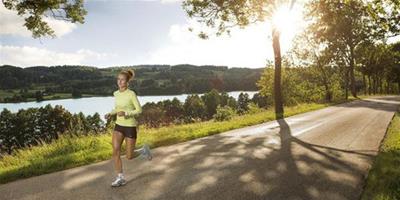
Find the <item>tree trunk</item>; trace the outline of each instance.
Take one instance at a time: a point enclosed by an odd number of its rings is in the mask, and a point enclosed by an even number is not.
[[[326,91],[325,92],[325,99],[327,102],[331,102],[332,98],[332,92],[330,90],[329,84],[328,77],[326,73],[326,71],[323,66],[319,60],[319,57],[317,60],[317,67],[321,70],[322,74],[323,81],[322,79],[322,81]]]
[[[350,47],[350,82],[351,92],[354,97],[357,98],[355,83],[354,66],[354,52],[353,47]]]
[[[348,99],[348,95],[349,81],[349,69],[346,68],[345,71],[345,97],[346,101]]]
[[[332,94],[328,85],[329,84],[325,84],[326,94],[325,98],[327,102],[331,102],[332,100]]]
[[[372,76],[368,75],[368,85],[369,85],[368,89],[368,93],[370,96],[372,92],[372,88],[371,77]]]
[[[399,91],[398,91],[400,95],[400,79],[397,81],[397,88]]]
[[[367,86],[366,79],[365,75],[363,73],[363,80],[364,90],[364,94],[367,95],[368,91],[366,90],[368,90]]]
[[[274,91],[275,107],[275,111],[276,119],[282,119],[284,114],[282,97],[281,90],[281,57],[280,44],[279,39],[280,35],[279,31],[275,28],[273,28],[272,33],[273,40],[274,60],[275,67],[274,80]]]
[[[400,79],[398,82],[398,92],[400,95]]]

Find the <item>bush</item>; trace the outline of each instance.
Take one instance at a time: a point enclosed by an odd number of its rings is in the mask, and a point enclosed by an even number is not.
[[[216,112],[217,113],[213,115],[214,120],[217,121],[223,121],[230,120],[235,114],[235,112],[231,107],[227,106],[222,106],[224,107],[218,106]]]
[[[162,105],[154,103],[155,102],[149,102],[151,103],[146,103],[143,107],[143,111],[140,115],[138,119],[139,123],[142,124],[146,125],[147,127],[151,127],[156,128],[162,126],[163,123],[165,123],[165,110],[163,110]]]
[[[258,105],[252,102],[250,103],[249,103],[248,107],[248,111],[245,113],[251,114],[255,114],[266,110],[261,108],[258,106]]]

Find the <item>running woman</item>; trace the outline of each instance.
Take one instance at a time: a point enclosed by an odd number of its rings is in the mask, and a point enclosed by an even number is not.
[[[134,71],[130,70],[122,70],[118,75],[117,81],[119,89],[113,93],[115,98],[115,108],[111,112],[106,114],[104,118],[109,119],[113,115],[118,115],[115,124],[112,136],[113,155],[114,167],[117,174],[118,174],[114,181],[110,185],[114,187],[120,186],[126,184],[126,181],[123,174],[121,155],[121,148],[124,138],[126,145],[126,157],[129,161],[134,158],[134,153],[139,152],[150,161],[152,157],[148,145],[144,145],[141,149],[135,150],[136,141],[137,135],[138,124],[135,116],[139,115],[142,111],[142,109],[135,92],[128,88],[130,82],[134,77]]]

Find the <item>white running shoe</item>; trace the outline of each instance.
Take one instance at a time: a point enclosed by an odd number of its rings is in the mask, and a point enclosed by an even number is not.
[[[112,187],[118,187],[126,184],[126,180],[122,177],[118,176],[116,178],[111,184]]]
[[[143,155],[147,158],[145,159],[152,160],[152,154],[151,154],[149,146],[146,144],[144,144],[143,149]]]

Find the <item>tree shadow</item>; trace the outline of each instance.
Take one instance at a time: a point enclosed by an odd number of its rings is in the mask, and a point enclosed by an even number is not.
[[[367,170],[359,165],[360,161],[370,160],[374,152],[349,150],[310,143],[292,135],[292,131],[286,119],[278,120],[279,128],[267,130],[253,134],[248,129],[246,134],[234,134],[241,133],[241,128],[232,132],[219,134],[170,146],[154,149],[154,159],[149,162],[138,159],[128,161],[124,159],[124,172],[127,176],[128,184],[119,188],[110,188],[110,184],[113,177],[113,169],[111,160],[102,162],[83,168],[77,168],[72,171],[64,171],[42,176],[41,185],[35,185],[34,179],[28,181],[11,183],[15,187],[24,189],[22,193],[15,189],[12,193],[12,199],[25,198],[32,196],[45,200],[48,194],[57,199],[194,199],[297,199],[358,199],[361,191],[359,184]],[[0,193],[10,191],[11,186],[0,186]]]
[[[352,102],[334,105],[333,107],[355,108],[360,108],[360,107],[372,109],[377,110],[382,110],[391,112],[395,112],[399,106],[400,104],[400,96],[385,96],[381,97],[373,97],[373,99],[359,99]]]
[[[187,142],[177,149],[179,155],[172,159],[168,159],[169,155],[158,155],[168,160],[163,167],[163,162],[157,163],[160,170],[149,170],[132,177],[129,184],[133,187],[141,186],[140,192],[148,194],[145,199],[355,199],[359,197],[360,186],[355,184],[364,177],[365,171],[357,165],[353,158],[369,160],[373,156],[363,151],[351,151],[311,144],[292,136],[290,128],[285,120],[278,120],[280,128],[278,135],[280,141],[280,145],[265,143],[269,140],[273,140],[274,136],[268,133],[255,137],[244,136],[237,140],[232,140],[232,137],[222,134]],[[130,193],[129,198],[140,198],[144,195]],[[123,187],[120,191],[128,194],[132,187]],[[150,183],[145,187],[141,187],[142,183]],[[347,159],[341,159],[346,156],[351,156]],[[158,182],[153,186],[152,181]]]

